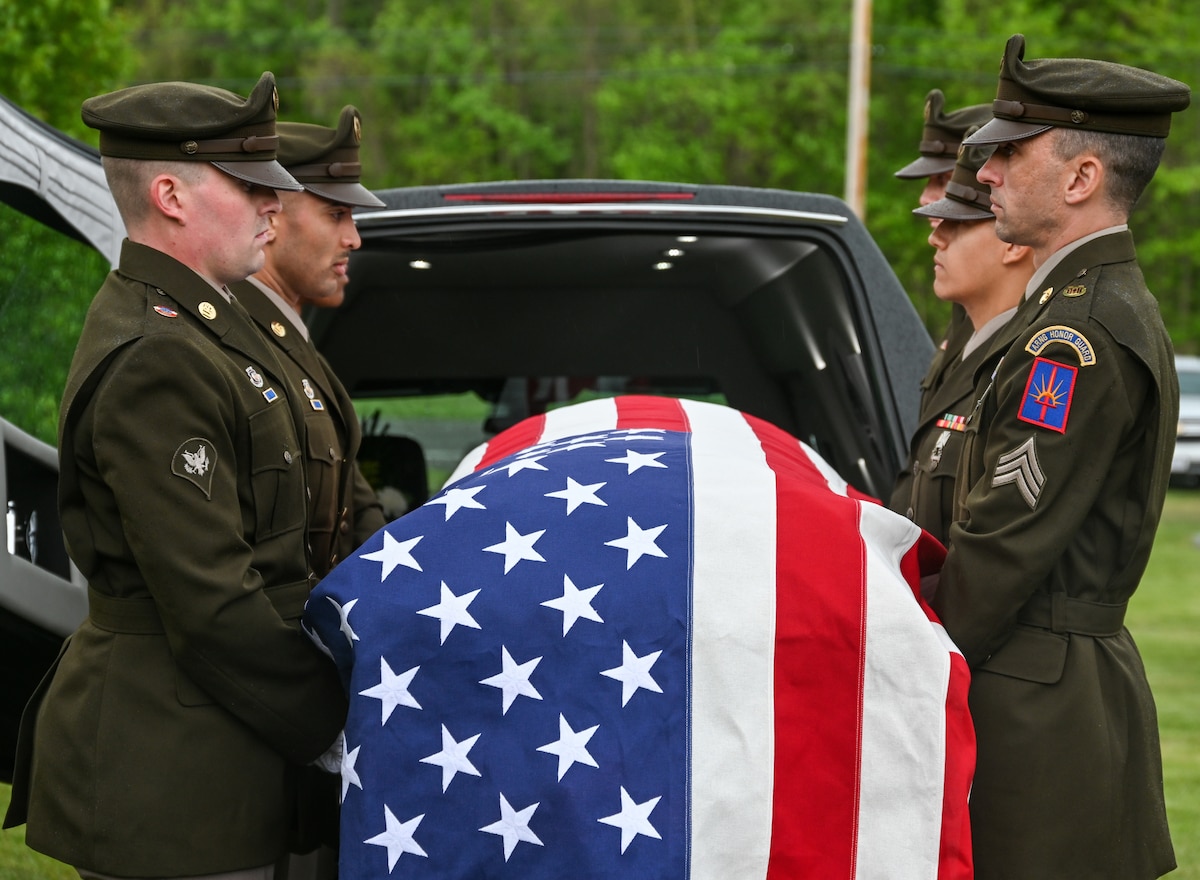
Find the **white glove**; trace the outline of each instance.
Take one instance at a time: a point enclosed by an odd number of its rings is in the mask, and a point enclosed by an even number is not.
[[[332,745],[320,756],[312,762],[314,766],[328,773],[336,775],[340,774],[344,751],[345,741],[344,731],[339,733]]]

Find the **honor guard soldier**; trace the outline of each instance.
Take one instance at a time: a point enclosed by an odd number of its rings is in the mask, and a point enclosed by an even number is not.
[[[899,179],[926,180],[919,198],[919,206],[926,207],[944,198],[947,186],[955,169],[962,140],[969,129],[983,125],[991,116],[991,107],[985,104],[973,105],[946,112],[943,91],[934,88],[926,96],[923,113],[923,124],[918,157],[893,174]],[[948,375],[961,361],[962,347],[973,330],[960,305],[953,304],[951,316],[920,388],[919,423],[925,423],[932,396],[947,379]],[[907,489],[911,470],[907,470],[897,478],[904,484],[896,489],[902,493]],[[941,219],[929,214],[926,218],[931,226],[936,226]],[[905,501],[898,510],[903,513],[908,505]]]
[[[384,204],[360,183],[361,117],[354,106],[345,106],[335,128],[296,122],[277,122],[279,162],[299,181],[304,191],[280,193],[283,210],[268,217],[271,226],[262,269],[231,288],[275,349],[291,393],[305,408],[302,439],[308,484],[309,540],[317,576],[322,577],[385,524],[383,509],[356,462],[362,432],[348,393],[311,340],[300,313],[305,306],[332,308],[342,304],[349,277],[349,255],[362,244],[351,211],[356,207],[380,207]],[[310,854],[292,859],[288,872],[318,880],[337,877],[338,781],[316,769],[310,769],[303,780],[313,796],[303,801],[319,809],[302,824],[313,833],[296,848],[320,845]]]
[[[987,352],[986,342],[1013,316],[1033,269],[1031,248],[1002,241],[994,233],[994,216],[990,209],[990,188],[977,180],[976,173],[993,151],[990,146],[960,146],[957,163],[943,199],[913,210],[914,214],[940,220],[930,231],[929,242],[934,248],[934,293],[939,299],[963,308],[969,332],[938,388],[926,390],[916,430],[910,442],[909,467],[898,482],[889,505],[946,544],[954,510],[956,477],[966,419],[974,403],[974,370]]]
[[[980,879],[1156,878],[1176,867],[1164,807],[1157,713],[1137,648],[1123,620],[1148,560],[1167,489],[1179,396],[1170,340],[1137,262],[1127,219],[1158,165],[1173,114],[1188,107],[1191,90],[1183,83],[1134,67],[1088,59],[1024,59],[1025,37],[1014,34],[1005,47],[992,120],[966,141],[996,146],[977,178],[988,185],[999,238],[1032,247],[1036,268],[1016,317],[995,338],[976,372],[978,399],[967,423],[959,486],[962,501],[933,606],[973,669],[970,705],[977,732],[978,764],[970,802],[976,877]]]
[[[128,233],[119,261],[92,301],[71,366],[59,417],[60,513],[69,554],[88,582],[89,611],[25,711],[7,826],[26,822],[28,845],[76,868],[84,878],[270,878],[285,856],[291,823],[297,814],[297,771],[330,752],[345,721],[346,698],[334,666],[300,629],[298,620],[315,577],[308,553],[303,444],[307,399],[297,400],[274,353],[227,288],[261,267],[270,217],[281,208],[276,191],[301,188],[276,161],[276,92],[273,74],[264,73],[247,99],[219,88],[180,82],[136,86],[85,100],[82,120],[98,131],[106,176]]]
[[[309,482],[309,533],[318,576],[322,576],[386,524],[380,503],[355,462],[362,432],[348,393],[313,344],[300,313],[305,306],[332,308],[342,304],[349,277],[349,257],[362,243],[351,211],[361,207],[381,207],[385,204],[361,184],[361,118],[355,107],[348,105],[342,109],[335,128],[296,122],[278,122],[279,162],[299,181],[304,191],[281,193],[282,211],[268,217],[271,226],[263,268],[232,289],[275,348],[288,378],[290,392],[299,398],[304,408],[305,463]]]

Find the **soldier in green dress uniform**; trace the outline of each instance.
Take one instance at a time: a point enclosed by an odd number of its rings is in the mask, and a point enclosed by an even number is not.
[[[361,120],[357,109],[348,105],[341,111],[336,128],[297,122],[277,122],[279,162],[305,189],[281,194],[283,210],[269,217],[271,228],[262,269],[231,288],[275,349],[291,395],[302,403],[304,462],[308,481],[309,539],[317,575],[322,577],[386,524],[383,509],[356,462],[362,432],[349,395],[323,356],[315,348],[300,314],[303,306],[336,307],[342,303],[348,278],[349,254],[362,244],[352,214],[354,207],[378,207],[384,204],[360,183]],[[319,844],[311,853],[291,859],[288,875],[316,880],[336,877],[339,785],[327,774],[310,769],[303,780],[313,797],[305,801],[319,809],[303,823],[312,833],[304,841],[305,846]]]
[[[305,189],[281,194],[283,210],[269,218],[271,229],[263,268],[231,289],[276,349],[289,381],[289,390],[305,407],[304,431],[310,494],[309,531],[318,576],[322,576],[386,524],[381,505],[355,462],[362,432],[348,393],[310,339],[300,311],[306,306],[329,308],[341,305],[348,280],[349,255],[362,244],[351,212],[357,207],[381,207],[384,203],[361,184],[361,118],[355,107],[348,105],[341,111],[336,128],[293,122],[278,122],[279,161]]]
[[[962,307],[969,331],[938,386],[925,391],[918,423],[910,443],[909,468],[897,483],[890,504],[946,544],[955,501],[955,483],[966,419],[974,403],[974,370],[987,351],[986,342],[1013,316],[1033,269],[1030,248],[1005,242],[995,236],[988,186],[977,181],[976,173],[993,151],[990,146],[962,147],[944,198],[914,210],[914,214],[940,220],[930,231],[929,242],[934,248],[934,294],[941,300]]]
[[[268,879],[285,856],[298,799],[295,781],[301,768],[330,755],[344,722],[347,701],[334,666],[301,630],[298,620],[315,577],[308,551],[302,421],[308,401],[295,398],[276,356],[227,288],[261,267],[269,217],[281,207],[276,191],[300,188],[275,160],[277,95],[272,74],[264,73],[248,98],[217,88],[187,83],[145,84],[86,100],[82,119],[99,131],[106,176],[128,233],[119,262],[92,302],[70,370],[59,419],[60,511],[70,556],[88,581],[89,616],[69,640],[25,714],[7,826],[26,822],[28,845],[77,868],[84,877],[151,878],[216,877]]]
[[[985,104],[972,105],[949,111],[945,110],[945,96],[939,88],[928,92],[924,104],[919,156],[894,173],[898,179],[925,180],[918,202],[920,207],[926,207],[944,198],[956,165],[961,142],[967,131],[981,125],[991,118],[991,107]],[[919,423],[924,424],[931,399],[961,360],[962,348],[973,329],[961,306],[954,304],[951,310],[951,316],[920,386]],[[910,465],[900,473],[892,496],[891,507],[904,513],[911,491],[912,470]],[[936,227],[941,218],[930,214],[927,219],[931,227]]]
[[[995,337],[977,370],[977,405],[968,418],[959,483],[961,502],[933,606],[974,671],[969,700],[977,734],[979,760],[970,802],[977,879],[982,880],[1093,878],[1149,880],[1176,867],[1166,819],[1156,710],[1139,654],[1123,618],[1150,555],[1168,481],[1179,401],[1171,342],[1139,267],[1127,222],[1131,209],[1158,166],[1173,113],[1188,107],[1191,90],[1180,82],[1134,67],[1087,59],[1024,59],[1025,37],[1014,34],[1005,47],[992,120],[967,141],[996,147],[977,177],[990,186],[998,237],[1032,247],[1036,268],[1016,317]]]

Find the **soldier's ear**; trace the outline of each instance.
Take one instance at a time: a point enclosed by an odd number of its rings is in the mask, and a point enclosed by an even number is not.
[[[1032,250],[1031,246],[1008,243],[1007,244],[1002,255],[1002,264],[1010,266],[1015,266],[1027,260],[1032,260]]]
[[[160,214],[178,222],[183,221],[185,199],[183,193],[184,185],[182,180],[174,174],[162,173],[153,177],[149,184],[149,197],[152,208]]]
[[[1095,154],[1084,151],[1071,160],[1064,198],[1067,204],[1081,204],[1099,195],[1103,188],[1106,170],[1103,164]]]

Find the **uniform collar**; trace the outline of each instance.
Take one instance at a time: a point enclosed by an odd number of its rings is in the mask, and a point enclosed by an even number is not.
[[[1053,254],[1040,266],[1036,269],[1027,286],[1024,297],[1028,299],[1039,290],[1052,271],[1068,256],[1076,250],[1089,242],[1104,236],[1128,231],[1128,224],[1121,224],[1103,229],[1082,237],[1064,246]]]

